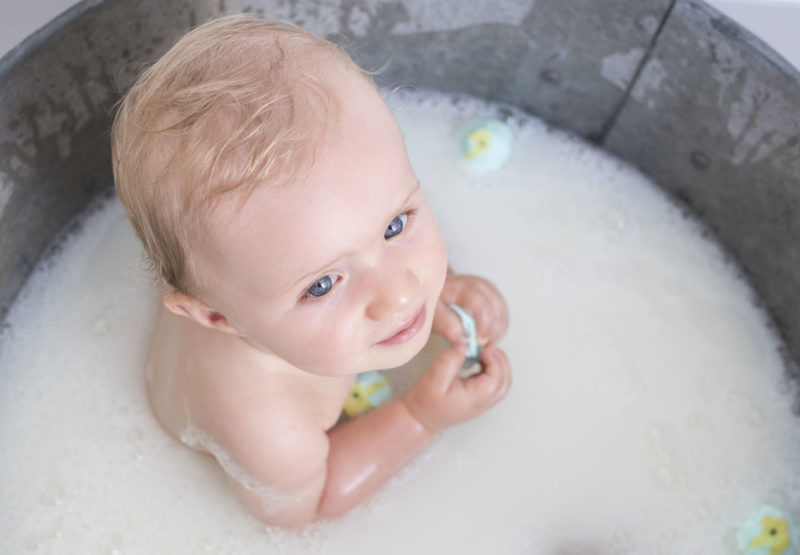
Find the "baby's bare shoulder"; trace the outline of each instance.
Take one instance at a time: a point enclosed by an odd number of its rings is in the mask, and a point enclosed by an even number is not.
[[[309,499],[322,493],[329,446],[327,431],[338,418],[351,381],[318,377],[281,367],[281,361],[258,353],[237,338],[201,328],[184,319],[167,315],[159,324],[151,350],[152,360],[158,364],[150,388],[151,399],[159,418],[174,435],[192,447],[213,454],[231,478],[241,497],[250,506],[254,491],[270,491],[276,498]]]
[[[209,441],[209,449],[228,475],[237,495],[250,511],[266,522],[282,524],[309,520],[316,510],[325,485],[329,447],[329,440],[325,429],[307,406],[288,395],[292,389],[285,379],[274,378],[269,380],[255,379],[248,382],[240,381],[233,388],[229,382],[225,393],[203,408],[203,416],[198,424]]]
[[[281,484],[288,486],[302,485],[319,472],[323,472],[328,453],[328,438],[325,430],[301,407],[282,402],[279,408],[268,396],[252,395],[250,391],[241,391],[238,400],[233,396],[216,406],[207,408],[201,425],[209,436],[240,466],[251,476],[261,483],[274,485]]]

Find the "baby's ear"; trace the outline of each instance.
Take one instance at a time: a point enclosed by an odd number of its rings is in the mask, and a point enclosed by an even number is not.
[[[237,330],[227,319],[224,315],[210,308],[201,301],[187,294],[175,291],[166,294],[161,298],[164,305],[168,310],[177,315],[184,316],[194,321],[203,326],[227,333],[238,334]]]

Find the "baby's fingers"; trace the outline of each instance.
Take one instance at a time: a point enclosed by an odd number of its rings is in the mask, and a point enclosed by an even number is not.
[[[442,394],[448,390],[455,379],[466,357],[466,352],[464,346],[460,344],[454,344],[453,346],[442,353],[438,356],[422,378],[427,381],[429,386],[436,392]]]
[[[478,403],[488,408],[501,400],[507,393],[511,384],[511,378],[510,367],[507,356],[504,352],[493,345],[489,345],[482,353],[481,360],[483,367],[482,372],[467,379],[464,385],[468,392],[473,395]]]
[[[492,307],[485,295],[479,292],[474,292],[469,298],[464,300],[464,307],[475,318],[476,332],[478,343],[483,346],[489,343],[491,339],[492,319]]]
[[[479,323],[479,335],[484,341],[497,342],[504,336],[508,326],[508,308],[504,299],[497,289],[490,282],[483,281],[480,288],[481,304]]]
[[[436,311],[434,317],[433,331],[443,336],[452,344],[466,344],[466,339],[465,332],[460,319],[454,311],[448,305],[443,302],[437,302]]]
[[[502,338],[507,328],[508,313],[506,303],[495,287],[485,280],[476,282],[474,287],[465,297],[463,302],[466,309],[472,313],[476,321],[479,343],[484,345],[490,342],[495,342]]]

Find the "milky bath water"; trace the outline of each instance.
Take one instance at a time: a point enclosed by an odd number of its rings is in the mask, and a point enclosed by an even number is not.
[[[488,413],[448,431],[365,505],[337,521],[292,532],[266,527],[246,514],[229,492],[222,471],[211,457],[194,453],[162,432],[150,411],[144,391],[146,347],[160,297],[141,268],[139,246],[116,199],[99,202],[32,277],[10,313],[0,343],[0,553],[532,553],[536,554],[621,553],[726,553],[732,549],[736,527],[764,502],[797,517],[800,503],[800,424],[790,409],[797,390],[788,382],[777,344],[750,292],[720,251],[655,188],[630,168],[535,120],[511,116],[514,144],[509,162],[496,172],[473,176],[458,162],[457,135],[465,120],[476,115],[506,117],[510,112],[468,100],[395,93],[389,100],[403,128],[412,162],[440,223],[455,271],[483,275],[499,286],[510,306],[511,326],[501,345],[509,355],[515,382],[507,398]],[[435,338],[409,368],[388,373],[400,393],[442,346]]]

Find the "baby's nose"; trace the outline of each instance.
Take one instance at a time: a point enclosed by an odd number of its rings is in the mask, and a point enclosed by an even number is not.
[[[406,270],[395,273],[391,276],[378,277],[373,296],[367,306],[366,313],[367,317],[375,321],[380,321],[396,313],[409,307],[416,299],[420,283],[412,271]]]

